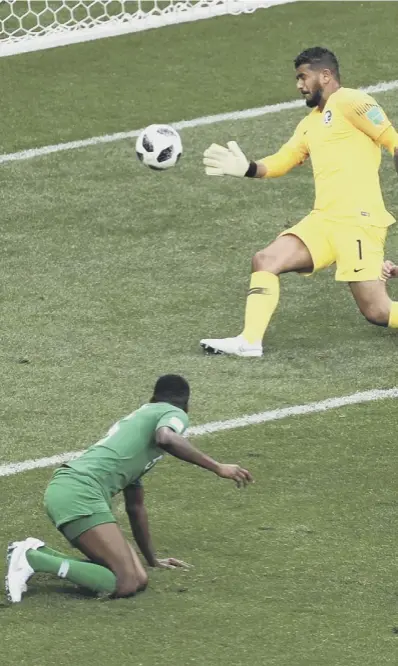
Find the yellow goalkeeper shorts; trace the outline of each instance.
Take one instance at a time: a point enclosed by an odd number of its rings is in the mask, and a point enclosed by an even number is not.
[[[284,231],[281,236],[291,234],[301,239],[308,249],[311,255],[314,267],[311,274],[332,265],[336,264],[335,280],[345,282],[359,282],[380,279],[384,257],[384,248],[387,231],[387,227],[365,226],[356,225],[353,217],[341,218],[337,221],[326,218],[323,214],[313,211],[297,224]]]

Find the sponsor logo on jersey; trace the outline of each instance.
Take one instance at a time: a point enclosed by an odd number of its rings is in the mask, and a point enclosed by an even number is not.
[[[151,460],[153,461],[148,462],[144,469],[144,470],[141,476],[148,472],[151,469],[155,466],[157,462],[161,460],[163,457],[163,455],[161,455]]]
[[[179,434],[183,432],[185,427],[183,423],[180,419],[176,417],[172,417],[169,421],[169,426]]]
[[[329,110],[327,110],[324,115],[324,123],[327,125],[331,123],[332,117],[332,112]]]
[[[381,109],[377,106],[374,106],[365,113],[366,117],[375,125],[382,125],[385,119],[384,115]]]

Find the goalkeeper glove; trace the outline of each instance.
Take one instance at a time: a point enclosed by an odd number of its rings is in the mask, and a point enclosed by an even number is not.
[[[256,168],[255,163],[248,160],[238,145],[235,141],[229,141],[226,148],[217,144],[212,144],[204,153],[203,164],[206,166],[205,171],[207,175],[216,176],[228,175],[238,177],[251,176],[255,175]]]

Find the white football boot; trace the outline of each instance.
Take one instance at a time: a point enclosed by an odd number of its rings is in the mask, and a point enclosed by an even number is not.
[[[261,341],[259,341],[252,343],[247,342],[243,336],[240,335],[236,337],[221,339],[201,339],[200,344],[205,352],[216,354],[225,354],[234,355],[242,357],[262,357],[263,351]]]
[[[26,554],[27,550],[32,549],[37,549],[45,545],[38,539],[29,537],[24,541],[10,543],[7,552],[7,562],[8,568],[5,580],[5,586],[8,599],[14,603],[21,602],[22,594],[27,591],[27,582],[34,573],[34,571],[27,561]]]

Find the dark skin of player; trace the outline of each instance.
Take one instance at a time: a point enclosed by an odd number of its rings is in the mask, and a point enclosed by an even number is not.
[[[124,597],[131,596],[145,589],[148,582],[148,576],[134,549],[127,541],[116,523],[107,523],[88,530],[74,540],[73,545],[77,548],[92,562],[107,567],[116,575],[117,585],[114,597]],[[237,487],[244,487],[253,480],[249,472],[238,465],[219,463],[197,449],[186,439],[167,427],[162,427],[156,433],[157,446],[177,458],[213,472],[219,477],[232,480],[236,483]],[[134,537],[149,566],[164,568],[189,567],[186,563],[174,558],[157,559],[150,536],[147,512],[144,503],[144,490],[138,486],[129,486],[124,491],[125,505]]]

